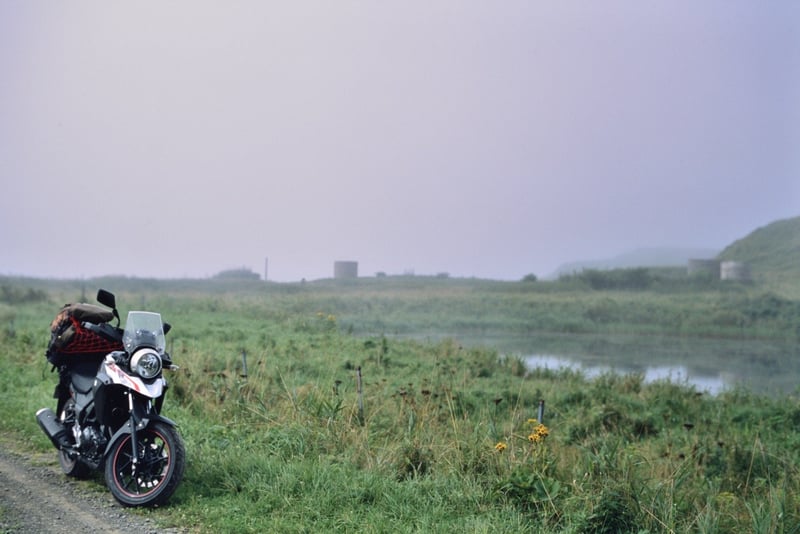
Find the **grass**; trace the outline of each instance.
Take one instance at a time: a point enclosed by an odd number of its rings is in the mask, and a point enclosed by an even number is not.
[[[643,277],[639,268],[608,273],[594,272],[565,277],[555,282],[507,282],[427,277],[391,277],[346,281],[324,280],[309,283],[283,284],[228,280],[162,280],[111,278],[83,282],[0,279],[0,289],[18,286],[16,300],[40,292],[57,303],[92,300],[97,287],[110,287],[119,294],[121,302],[133,308],[169,309],[171,319],[179,329],[197,329],[210,319],[215,326],[220,311],[236,310],[242,319],[249,315],[251,323],[259,320],[282,321],[288,317],[305,318],[318,312],[334,316],[339,330],[359,335],[386,334],[482,334],[525,335],[542,332],[668,335],[690,337],[703,336],[800,341],[800,301],[790,295],[800,294],[797,284],[742,284],[687,277],[682,270],[659,269]],[[243,341],[256,334],[252,328],[222,329],[224,336],[238,335]],[[6,314],[0,307],[0,319]]]
[[[545,314],[559,317],[600,306],[628,321],[628,306],[656,317],[672,317],[681,306],[686,317],[699,317],[723,301],[793,307],[793,300],[765,301],[756,288],[682,295],[618,291],[598,293],[445,281],[410,281],[387,288],[371,282],[344,288],[328,283],[262,289],[219,283],[206,289],[183,286],[117,290],[119,304],[158,310],[175,326],[170,335],[173,357],[182,370],[172,375],[164,414],[180,423],[188,454],[187,476],[168,507],[139,511],[164,525],[179,525],[200,532],[307,532],[313,530],[352,532],[797,532],[800,524],[800,402],[793,396],[765,397],[740,388],[712,397],[670,382],[644,383],[642,375],[603,375],[589,382],[575,371],[526,370],[518,358],[489,349],[466,347],[450,339],[427,343],[384,336],[392,328],[411,328],[417,324],[456,326],[488,322],[512,332]],[[49,374],[43,356],[48,324],[60,305],[78,288],[44,284],[6,309],[0,379],[1,428],[25,448],[51,449],[32,417],[38,407],[50,406],[55,377]],[[763,336],[787,316],[785,310],[730,334]],[[536,417],[541,399],[545,400],[545,434]],[[358,374],[361,369],[363,414],[359,412]],[[242,350],[247,356],[248,377],[242,377]],[[590,320],[578,313],[577,325]],[[384,330],[369,327],[384,320]]]

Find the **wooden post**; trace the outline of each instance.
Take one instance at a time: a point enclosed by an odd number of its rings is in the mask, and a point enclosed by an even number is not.
[[[361,367],[359,366],[357,369],[357,381],[358,403],[358,419],[361,426],[364,426],[365,422],[364,415],[363,396]]]

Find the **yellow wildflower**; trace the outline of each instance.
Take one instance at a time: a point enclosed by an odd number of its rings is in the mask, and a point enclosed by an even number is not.
[[[544,440],[549,434],[549,430],[546,426],[542,424],[538,424],[531,432],[528,437],[528,440],[532,443],[538,443]]]
[[[507,447],[506,443],[504,442],[499,442],[494,446],[495,450],[499,452],[503,452]]]

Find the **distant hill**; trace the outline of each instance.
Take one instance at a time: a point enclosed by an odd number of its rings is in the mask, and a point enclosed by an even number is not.
[[[719,259],[731,261],[741,261],[749,264],[755,279],[776,278],[800,278],[800,216],[775,222],[757,229],[745,237],[736,241],[724,249],[719,255]]]
[[[685,267],[689,259],[702,258],[714,258],[720,250],[697,248],[641,248],[608,259],[580,261],[572,262],[561,265],[551,277],[556,278],[563,274],[569,274],[588,269],[599,269],[604,270],[622,268],[649,267],[673,267],[678,266]]]

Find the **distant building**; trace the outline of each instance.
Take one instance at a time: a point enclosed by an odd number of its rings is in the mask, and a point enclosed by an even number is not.
[[[356,279],[358,276],[358,261],[334,261],[334,279]]]
[[[714,259],[689,259],[687,271],[689,276],[702,275],[710,276],[718,280],[722,280],[748,282],[752,280],[751,272],[748,264],[736,261],[722,261]]]
[[[747,282],[751,281],[751,274],[749,265],[743,262],[731,261],[725,261],[721,263],[720,270],[720,276],[722,280],[730,280],[734,281]]]

